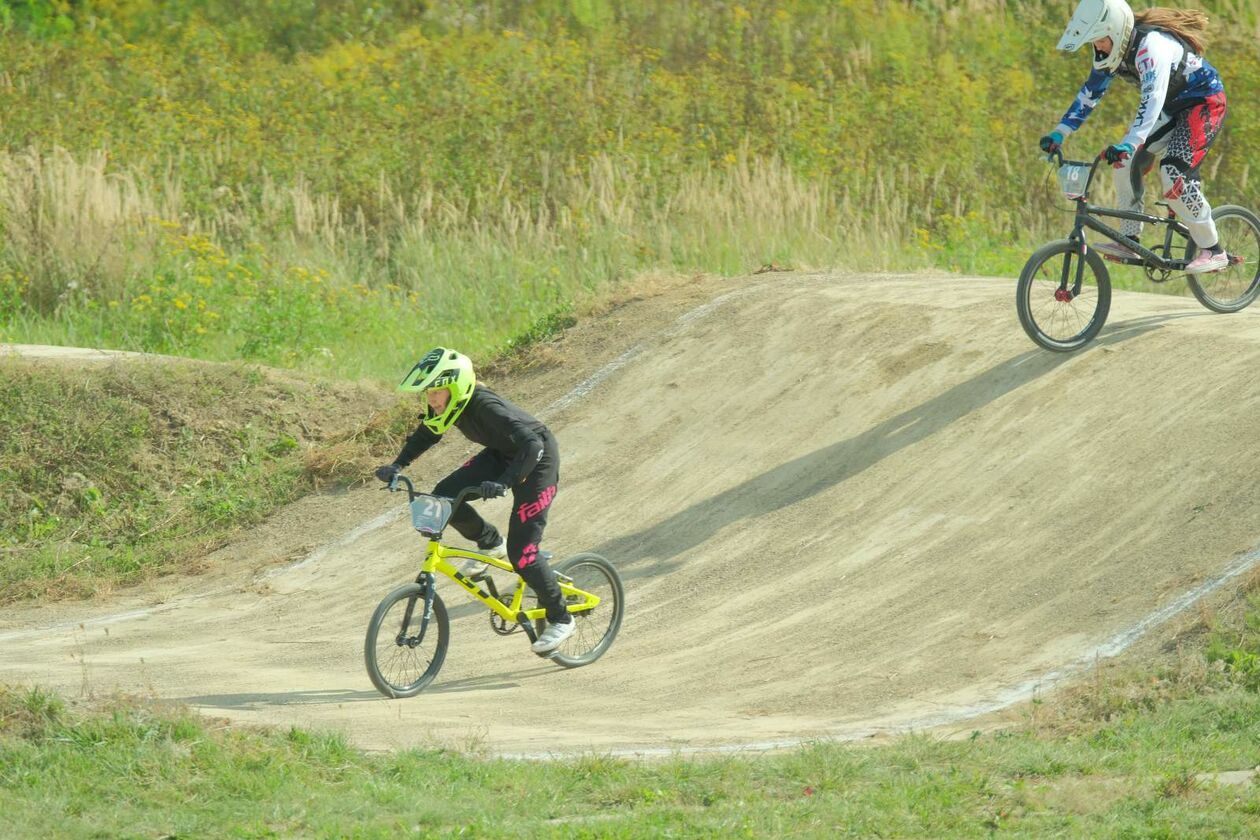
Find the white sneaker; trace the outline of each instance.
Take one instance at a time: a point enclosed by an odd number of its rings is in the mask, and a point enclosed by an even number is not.
[[[472,578],[490,571],[490,565],[480,560],[470,558],[463,563],[459,570],[462,575]],[[497,545],[488,549],[477,549],[481,553],[497,559],[507,559],[506,541],[502,539]]]
[[[490,568],[488,564],[482,561],[474,559],[468,559],[459,567],[458,572],[465,577],[470,579],[475,578],[487,572]]]
[[[576,631],[576,621],[571,618],[567,623],[552,623],[547,626],[530,648],[536,653],[547,653],[556,649]]]

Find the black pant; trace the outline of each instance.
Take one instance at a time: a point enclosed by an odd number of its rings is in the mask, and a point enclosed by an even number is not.
[[[512,514],[507,536],[507,554],[512,565],[534,592],[547,610],[547,620],[552,623],[569,620],[554,572],[541,554],[539,548],[550,505],[556,494],[558,482],[558,450],[554,437],[548,434],[544,440],[544,456],[525,479],[510,488],[513,496]],[[461,489],[489,480],[499,480],[508,464],[508,459],[496,451],[484,449],[437,484],[433,493],[453,498]],[[465,539],[475,540],[481,549],[492,547],[500,541],[500,534],[497,528],[484,520],[466,501],[453,512],[450,522]]]

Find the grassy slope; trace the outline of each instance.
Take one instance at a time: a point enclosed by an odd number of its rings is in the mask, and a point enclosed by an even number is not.
[[[188,568],[235,529],[255,522],[323,480],[345,478],[364,468],[370,449],[392,450],[404,425],[392,412],[393,396],[378,386],[345,384],[281,373],[255,366],[129,361],[112,365],[7,360],[0,364],[0,528],[0,602],[35,594],[82,595],[157,573]]]

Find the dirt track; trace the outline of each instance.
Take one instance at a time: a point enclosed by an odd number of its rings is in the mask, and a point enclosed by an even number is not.
[[[1108,328],[1089,350],[1066,358],[1036,350],[1018,328],[1009,281],[931,276],[861,278],[773,275],[682,287],[611,313],[576,331],[555,351],[567,364],[510,378],[502,390],[545,415],[560,440],[564,466],[547,545],[559,555],[590,548],[615,560],[627,582],[628,614],[616,646],[595,666],[566,672],[529,655],[521,635],[499,638],[449,584],[442,589],[454,611],[453,644],[438,682],[416,699],[389,702],[375,693],[362,670],[361,646],[365,622],[383,593],[412,577],[421,543],[400,516],[401,499],[366,490],[299,504],[219,555],[207,577],[167,581],[102,602],[0,612],[0,683],[39,682],[69,692],[148,692],[242,722],[339,727],[366,748],[442,745],[514,754],[762,745],[957,720],[1009,701],[1127,638],[1214,582],[1245,567],[1260,532],[1260,451],[1252,441],[1260,400],[1254,372],[1260,359],[1260,311],[1220,317],[1185,299],[1118,293]],[[410,470],[428,485],[469,451],[462,438],[448,442]],[[485,506],[493,517],[507,515],[501,502]]]

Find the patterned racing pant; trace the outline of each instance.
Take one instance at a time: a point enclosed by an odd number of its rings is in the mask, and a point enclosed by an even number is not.
[[[1193,107],[1173,115],[1163,114],[1146,143],[1114,173],[1119,209],[1143,212],[1143,176],[1148,173],[1159,156],[1163,158],[1159,168],[1164,198],[1188,229],[1199,248],[1213,247],[1218,241],[1216,226],[1211,216],[1211,208],[1203,192],[1198,172],[1200,164],[1221,128],[1226,114],[1226,95],[1222,92],[1212,95]],[[1140,222],[1124,220],[1120,229],[1126,235],[1137,239],[1142,227]]]

